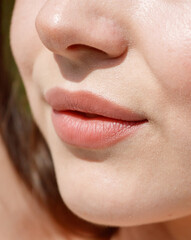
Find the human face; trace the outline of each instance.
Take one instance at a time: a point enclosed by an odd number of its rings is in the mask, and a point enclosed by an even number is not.
[[[16,0],[11,29],[11,44],[13,53],[24,83],[34,118],[49,146],[52,156],[59,188],[63,200],[70,210],[82,218],[98,224],[121,226],[127,226],[164,221],[191,214],[191,100],[191,1],[183,0],[179,1],[159,0],[90,0]],[[110,115],[116,116],[122,108],[120,119],[125,118],[125,108],[135,113],[134,120],[147,120],[136,126],[128,128],[127,122],[110,119],[83,117],[78,114],[69,117],[70,125],[65,119],[67,112],[51,113],[60,106],[60,110],[65,110],[63,106],[73,110],[86,110],[90,108],[103,114],[108,111]],[[105,99],[114,105],[104,105],[104,100],[99,101],[100,97]],[[93,133],[92,126],[92,121],[96,122],[98,127]],[[97,134],[100,126],[106,128],[106,132],[102,131]],[[122,131],[118,133],[114,121]],[[93,98],[91,94],[98,95],[99,99]],[[87,104],[87,98],[92,100]]]

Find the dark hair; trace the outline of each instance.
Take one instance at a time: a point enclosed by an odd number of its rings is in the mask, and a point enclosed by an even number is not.
[[[69,233],[86,238],[94,237],[94,239],[105,239],[109,238],[117,231],[118,227],[110,227],[93,224],[79,218],[70,211],[65,205],[59,193],[55,175],[54,168],[49,150],[40,132],[32,119],[22,83],[11,53],[9,45],[9,33],[7,30],[10,25],[11,13],[13,9],[14,1],[12,0],[1,0],[0,9],[0,74],[1,72],[0,81],[0,132],[15,170],[35,197],[44,208],[49,212],[51,217]]]

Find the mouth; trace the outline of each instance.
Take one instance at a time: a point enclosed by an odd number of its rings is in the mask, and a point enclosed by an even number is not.
[[[105,148],[113,145],[125,138],[132,136],[137,130],[149,121],[143,117],[143,115],[135,113],[133,111],[118,105],[101,97],[86,91],[71,92],[60,88],[53,88],[48,91],[45,96],[45,99],[52,108],[52,123],[57,134],[63,142],[77,147],[94,149]]]
[[[102,116],[100,115],[88,113],[77,111],[67,111],[77,115],[84,117],[84,118],[93,119],[100,117]]]

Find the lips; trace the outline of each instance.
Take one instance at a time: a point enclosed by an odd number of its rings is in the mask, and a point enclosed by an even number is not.
[[[81,91],[73,92],[56,87],[46,92],[45,99],[52,108],[52,121],[57,135],[66,143],[80,147],[87,148],[103,148],[108,147],[118,142],[124,138],[130,136],[147,121],[143,116],[123,107],[120,106],[99,96],[86,91]]]

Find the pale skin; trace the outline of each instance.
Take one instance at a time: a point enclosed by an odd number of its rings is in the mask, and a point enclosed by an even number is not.
[[[129,239],[134,240],[165,240],[186,240],[191,238],[191,159],[191,134],[191,99],[190,95],[191,87],[191,2],[186,0],[181,1],[155,0],[148,1],[144,0],[113,0],[109,1],[99,0],[72,0],[68,1],[58,0],[52,1],[38,0],[34,1],[26,0],[17,0],[13,16],[11,30],[11,44],[14,56],[24,83],[33,114],[35,120],[46,140],[52,154],[59,187],[61,195],[69,209],[82,218],[88,221],[101,224],[120,227],[119,234],[112,239],[119,240]],[[56,134],[51,122],[50,116],[51,108],[44,100],[43,93],[55,85],[72,90],[88,90],[101,95],[113,101],[119,105],[128,107],[145,116],[149,123],[130,139],[125,139],[112,147],[100,150],[82,149],[65,144]],[[124,51],[128,51],[124,59],[118,64],[109,67],[101,68],[105,56],[112,63],[114,57],[118,58]],[[74,52],[66,49],[75,44],[81,44],[83,48]],[[6,170],[8,180],[14,174],[10,166]],[[56,228],[52,226],[53,235],[51,239],[59,239]],[[59,55],[60,62],[55,60],[54,55]],[[92,161],[95,154],[100,161]],[[17,201],[22,206],[23,199]],[[60,72],[64,69],[66,77]],[[20,213],[25,216],[23,208]],[[45,213],[38,211],[40,216]],[[18,182],[18,188],[23,188]],[[90,161],[83,160],[84,156]],[[51,220],[46,216],[47,222]],[[67,237],[62,233],[63,239]]]

